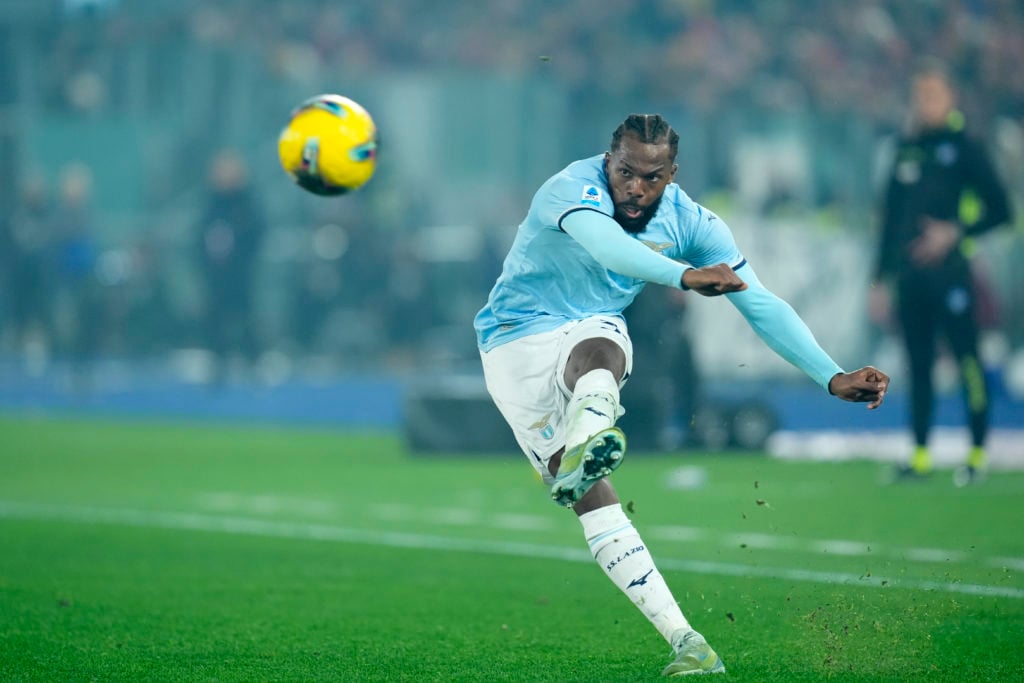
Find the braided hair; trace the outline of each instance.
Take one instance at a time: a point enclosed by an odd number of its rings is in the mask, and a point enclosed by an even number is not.
[[[670,148],[670,157],[674,161],[677,156],[679,136],[673,128],[658,114],[630,114],[613,132],[611,144],[611,151],[616,151],[620,147],[622,138],[627,134],[634,137],[640,142],[650,144],[657,144],[667,142]]]

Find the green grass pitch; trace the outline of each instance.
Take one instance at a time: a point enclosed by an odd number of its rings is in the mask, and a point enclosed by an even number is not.
[[[653,681],[670,658],[668,646],[589,558],[575,516],[553,506],[521,457],[413,457],[394,435],[252,427],[7,418],[0,421],[0,681]],[[631,454],[612,479],[690,621],[705,634],[726,662],[728,681],[1024,680],[1024,473],[996,473],[978,488],[954,489],[946,472],[920,484],[882,486],[877,463],[786,463],[755,455]]]

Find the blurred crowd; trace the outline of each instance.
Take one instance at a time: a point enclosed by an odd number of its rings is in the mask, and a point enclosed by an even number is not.
[[[279,87],[307,93],[329,73],[375,78],[430,72],[492,73],[544,82],[565,93],[570,117],[583,121],[590,107],[605,99],[673,102],[677,111],[712,125],[728,112],[742,111],[749,121],[796,112],[817,122],[854,121],[874,140],[903,127],[910,74],[923,54],[937,57],[951,65],[971,127],[995,135],[1009,159],[1024,157],[1024,6],[1017,0],[883,0],[864,2],[757,2],[753,0],[663,0],[610,3],[509,0],[486,7],[470,2],[327,0],[173,1],[64,0],[52,11],[6,16],[12,48],[42,58],[38,65],[18,67],[23,81],[0,80],[24,111],[88,121],[130,122],[160,115],[188,120],[177,138],[145,140],[144,168],[125,173],[141,195],[128,219],[108,207],[124,198],[97,198],[93,179],[105,169],[59,158],[42,169],[23,167],[24,152],[11,155],[17,190],[0,213],[0,351],[40,359],[83,359],[107,355],[150,357],[183,347],[205,348],[223,363],[255,364],[268,352],[335,357],[343,370],[375,363],[414,367],[425,348],[455,356],[474,353],[466,313],[476,310],[498,270],[503,245],[481,238],[469,256],[425,257],[437,244],[412,229],[455,220],[425,203],[422,192],[389,184],[386,175],[340,203],[279,197],[290,189],[265,157],[255,165],[252,145],[239,132],[246,126],[223,102],[254,95],[223,74],[250,68],[253,88]],[[175,102],[191,81],[207,78],[215,85],[212,102]],[[519,188],[500,207],[507,225],[520,219],[530,195]],[[244,116],[253,127],[279,125],[278,111],[264,112],[256,101]],[[729,192],[732,179],[724,164],[699,190]],[[200,71],[189,66],[196,50],[216,52]],[[585,140],[567,142],[566,149],[594,148],[592,132],[584,127]],[[715,139],[711,152],[725,159],[732,140]],[[864,149],[831,149],[839,165]],[[1019,198],[1022,178],[1020,170],[1006,180]],[[469,225],[493,222],[495,217],[458,216]],[[866,177],[873,171],[865,162],[853,171]],[[447,239],[468,242],[467,235],[445,233]]]
[[[510,0],[484,7],[472,2],[435,3],[428,0],[326,2],[322,0],[288,0],[149,2],[143,9],[113,0],[67,2],[71,15],[93,15],[99,25],[66,21],[51,38],[53,46],[49,71],[54,99],[70,99],[73,106],[89,106],[97,91],[117,84],[81,82],[92,62],[106,58],[112,48],[138,41],[184,40],[256,50],[273,71],[302,81],[318,71],[389,74],[400,70],[471,69],[505,74],[552,73],[562,87],[583,98],[640,91],[658,93],[698,110],[720,112],[732,107],[815,111],[899,125],[909,77],[922,54],[947,62],[962,90],[968,116],[984,123],[995,115],[1024,116],[1024,11],[1018,0],[873,0],[865,2],[758,2],[754,0],[662,0],[607,3]]]
[[[38,178],[27,180],[17,203],[0,224],[0,352],[21,355],[41,372],[51,360],[63,360],[82,370],[96,357],[150,359],[182,348],[203,349],[211,354],[210,382],[235,369],[252,367],[271,349],[293,356],[333,357],[335,370],[369,369],[383,363],[407,368],[415,362],[413,351],[430,343],[430,330],[441,328],[449,317],[444,294],[453,287],[452,278],[483,293],[495,263],[474,260],[464,272],[452,272],[450,267],[432,267],[416,256],[416,244],[391,242],[366,227],[375,197],[371,189],[346,199],[344,216],[325,215],[285,229],[272,230],[241,154],[227,148],[212,158],[195,216],[176,240],[162,230],[112,243],[99,239],[99,215],[91,201],[92,169],[77,163],[63,167],[54,193]]]

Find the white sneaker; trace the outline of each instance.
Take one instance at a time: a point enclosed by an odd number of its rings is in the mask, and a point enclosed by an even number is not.
[[[687,631],[678,630],[672,639],[673,646],[676,651],[675,659],[662,671],[662,676],[671,677],[700,674],[725,673],[725,667],[722,661],[700,633],[692,629]]]

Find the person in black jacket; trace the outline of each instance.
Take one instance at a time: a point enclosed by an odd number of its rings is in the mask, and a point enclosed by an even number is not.
[[[889,318],[890,286],[895,292],[897,316],[909,359],[911,386],[911,417],[916,447],[908,463],[899,469],[900,474],[919,476],[929,474],[933,466],[928,446],[934,399],[932,376],[938,332],[942,332],[960,368],[973,445],[963,467],[958,468],[953,481],[962,485],[980,478],[987,463],[984,447],[988,426],[989,396],[977,349],[976,304],[968,256],[973,238],[1011,220],[1007,196],[981,141],[967,134],[963,115],[955,107],[955,94],[948,75],[934,63],[918,72],[913,81],[913,118],[910,132],[899,141],[882,210],[882,230],[875,281],[870,298],[871,316],[877,323]]]
[[[232,355],[240,354],[251,364],[259,353],[254,294],[259,257],[266,229],[264,214],[248,178],[248,170],[244,159],[235,150],[223,149],[215,155],[210,166],[208,193],[196,231],[198,261],[204,286],[205,305],[202,321],[202,339],[216,359],[214,382],[218,385],[226,379],[227,362]]]

